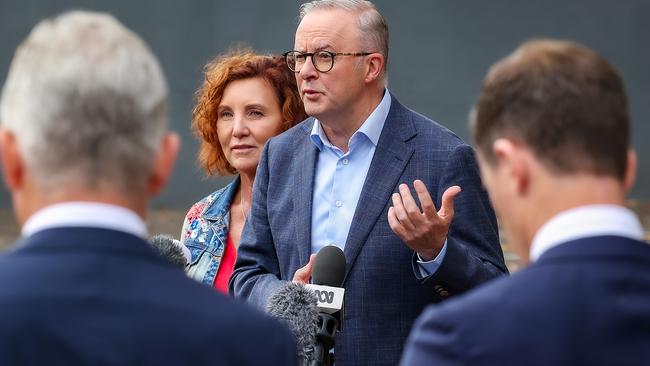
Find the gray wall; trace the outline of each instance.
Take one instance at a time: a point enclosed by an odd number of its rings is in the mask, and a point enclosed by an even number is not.
[[[644,139],[650,138],[650,128],[646,122],[650,115],[650,1],[644,0],[521,0],[464,1],[460,0],[377,0],[376,4],[388,20],[391,33],[389,88],[404,104],[446,125],[464,138],[468,140],[467,113],[477,95],[479,85],[488,66],[511,51],[521,42],[532,37],[553,37],[575,40],[595,49],[613,63],[622,74],[629,94],[635,146],[640,156],[639,175],[632,198],[650,200],[650,146]],[[197,145],[189,130],[193,92],[200,83],[202,66],[212,57],[238,42],[244,42],[258,50],[279,53],[292,48],[299,1],[281,0],[219,1],[136,1],[132,0],[90,1],[56,0],[45,1],[27,0],[17,1],[0,0],[0,80],[3,84],[15,48],[39,19],[77,8],[110,12],[147,41],[161,60],[171,88],[171,117],[173,128],[182,135],[183,145],[174,175],[167,190],[154,202],[154,206],[185,208],[207,193],[227,182],[228,178],[204,180],[194,161]],[[0,207],[10,206],[9,195],[3,186],[0,190]]]

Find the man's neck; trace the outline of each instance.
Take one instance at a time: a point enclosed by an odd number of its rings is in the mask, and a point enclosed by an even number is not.
[[[331,143],[345,153],[349,150],[348,142],[351,137],[361,126],[382,101],[384,89],[382,88],[379,93],[366,93],[362,95],[358,102],[351,106],[349,111],[340,111],[335,115],[325,115],[317,117],[322,127],[323,131]]]
[[[126,197],[116,193],[108,192],[92,192],[85,190],[74,190],[70,189],[62,192],[43,194],[44,193],[25,195],[31,199],[21,203],[21,210],[16,210],[19,222],[22,226],[27,219],[40,210],[46,207],[56,204],[70,202],[82,202],[107,204],[122,207],[134,212],[144,220],[146,217],[148,201],[144,194],[135,197]]]
[[[621,182],[613,177],[601,177],[588,174],[575,174],[559,177],[555,177],[539,184],[535,188],[538,192],[535,197],[530,203],[529,207],[534,207],[529,213],[528,225],[525,229],[526,233],[526,242],[530,244],[535,235],[544,224],[560,213],[574,208],[591,205],[614,205],[623,206],[625,202],[625,196],[626,192]]]

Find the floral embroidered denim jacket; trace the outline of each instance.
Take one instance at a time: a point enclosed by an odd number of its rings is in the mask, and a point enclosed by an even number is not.
[[[191,252],[191,261],[186,270],[188,276],[200,282],[213,286],[216,275],[225,249],[229,226],[230,206],[240,181],[238,176],[231,183],[206,197],[192,206],[185,218],[182,229],[180,240]]]

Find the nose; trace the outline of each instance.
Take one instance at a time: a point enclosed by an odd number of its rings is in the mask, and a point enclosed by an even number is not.
[[[313,57],[307,57],[298,74],[301,79],[306,80],[316,78],[318,77],[318,72],[315,67],[313,63]]]
[[[242,115],[241,114],[237,116],[236,115],[233,121],[233,128],[232,132],[233,136],[239,138],[248,135],[250,131],[249,131],[246,118]]]

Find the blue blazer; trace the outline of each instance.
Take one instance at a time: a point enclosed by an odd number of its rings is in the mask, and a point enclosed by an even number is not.
[[[571,241],[549,249],[530,267],[515,273],[512,277],[490,283],[463,297],[429,308],[418,320],[406,347],[402,365],[525,365],[529,366],[566,365],[650,365],[650,247],[647,243],[615,236],[602,236]]]
[[[155,253],[144,240],[123,232],[94,228],[58,228],[40,231],[18,243],[15,249],[0,256],[0,365],[282,365],[296,365],[295,344],[289,331],[265,316],[217,293],[212,289],[186,277],[183,271],[169,264]]]
[[[462,292],[506,272],[498,237],[495,217],[485,192],[482,188],[472,149],[446,128],[404,107],[394,98],[365,181],[344,249],[347,265],[344,285],[346,289],[344,329],[336,338],[335,355],[337,365],[395,365],[399,360],[404,342],[414,321],[427,304],[439,302],[445,297]],[[292,279],[295,271],[307,263],[311,252],[310,238],[313,183],[318,149],[308,138],[315,119],[311,118],[284,133],[269,140],[261,157],[254,185],[252,209],[241,238],[236,267],[230,283],[231,291],[238,297],[263,308],[271,294],[285,281]],[[436,273],[424,279],[413,273],[414,254],[390,229],[387,218],[391,194],[398,191],[399,183],[413,184],[414,179],[424,180],[438,208],[444,189],[456,184],[464,189],[455,202],[456,214],[449,232],[446,257]]]

